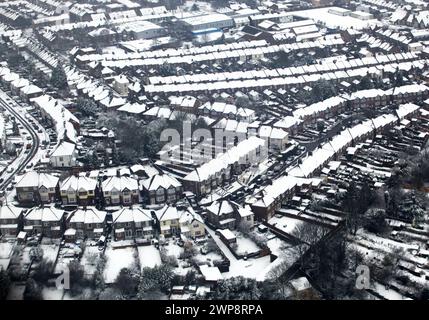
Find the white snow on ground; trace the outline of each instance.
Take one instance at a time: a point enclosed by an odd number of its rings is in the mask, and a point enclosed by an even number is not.
[[[40,244],[40,247],[43,251],[43,258],[49,260],[47,261],[55,262],[60,248],[58,244]]]
[[[240,254],[248,254],[259,251],[260,249],[252,240],[243,236],[239,236],[238,238],[237,236],[237,253]]]
[[[106,283],[113,283],[122,268],[128,268],[132,266],[135,261],[134,256],[135,248],[130,247],[117,249],[113,249],[110,247],[108,247],[105,252],[105,257],[106,255],[107,261],[106,266],[104,272],[104,279]]]
[[[244,276],[250,278],[256,279],[265,269],[270,263],[270,255],[259,258],[254,258],[246,260],[248,261],[243,260],[239,260],[231,261],[230,269],[229,272],[223,273],[221,274],[226,278],[240,276]]]
[[[13,244],[14,243],[7,242],[4,242],[0,243],[0,258],[5,259],[5,258],[9,258],[12,252]]]
[[[219,254],[215,252],[209,252],[209,253],[205,255],[200,253],[195,256],[196,259],[201,262],[212,262],[218,260],[222,260],[222,256]]]
[[[42,295],[44,300],[62,300],[64,292],[62,289],[60,290],[55,287],[44,287],[42,290]]]
[[[269,219],[268,223],[278,229],[290,234],[296,227],[303,223],[301,220],[295,219],[277,214],[270,219]]]
[[[160,254],[158,249],[152,245],[148,245],[150,246],[138,246],[138,250],[139,258],[142,269],[145,267],[149,267],[151,268],[156,266],[157,265],[161,265],[161,259]]]
[[[6,270],[9,264],[11,255],[12,255],[13,243],[7,242],[4,242],[0,243],[0,270],[2,269]]]
[[[83,267],[84,267],[85,275],[89,277],[93,275],[96,269],[97,263],[100,255],[100,251],[98,250],[98,246],[91,246],[87,245],[85,248],[83,255],[80,262]]]
[[[228,272],[222,274],[224,278],[228,278],[238,276],[243,276],[256,279],[265,269],[270,263],[270,255],[259,258],[252,258],[247,260],[237,260],[228,248],[220,239],[218,235],[216,235],[214,231],[206,226],[206,229],[210,234],[220,249],[230,261],[230,268]]]
[[[167,255],[174,256],[177,258],[179,258],[180,254],[183,252],[183,248],[174,243],[175,242],[170,241],[168,244],[168,245],[165,246],[166,252]]]

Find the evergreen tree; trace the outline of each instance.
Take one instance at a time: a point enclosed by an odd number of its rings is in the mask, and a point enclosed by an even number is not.
[[[56,68],[53,70],[50,81],[52,85],[53,86],[58,89],[61,90],[65,89],[68,87],[67,78],[64,70],[60,64],[58,64]]]

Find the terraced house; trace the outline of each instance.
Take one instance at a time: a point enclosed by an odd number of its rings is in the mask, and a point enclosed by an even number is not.
[[[54,202],[57,199],[59,178],[49,174],[43,173],[39,173],[34,171],[30,171],[23,176],[18,182],[16,186],[17,199],[20,204],[27,205],[32,205],[37,204]]]
[[[97,180],[87,177],[82,177],[71,176],[63,181],[60,188],[60,192],[63,205],[90,205],[94,203],[95,195],[97,187]]]
[[[154,235],[153,220],[152,216],[151,211],[147,210],[137,207],[129,207],[113,212],[113,224],[115,236],[116,240],[133,239],[145,241],[150,241]]]
[[[107,215],[106,212],[98,210],[94,207],[89,207],[85,209],[78,208],[67,216],[66,223],[67,229],[65,232],[65,236],[67,240],[72,241],[79,239],[83,239],[88,238],[93,239],[97,239],[104,235],[106,228],[106,219]]]
[[[126,176],[118,177],[114,176],[106,179],[102,183],[102,187],[103,195],[106,205],[114,205],[121,204],[126,205],[135,204],[140,202],[140,195],[139,188],[137,180]]]

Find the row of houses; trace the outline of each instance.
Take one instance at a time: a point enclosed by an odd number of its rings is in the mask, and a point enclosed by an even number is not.
[[[49,238],[60,238],[64,236],[66,241],[74,241],[87,238],[96,240],[105,235],[109,231],[108,214],[104,211],[98,210],[94,207],[79,208],[70,212],[51,206],[36,207],[28,210],[10,205],[0,206],[0,235],[7,237],[16,237],[22,230],[27,236],[39,234]],[[112,223],[115,240],[125,240],[134,239],[144,241],[148,241],[159,235],[166,237],[182,235],[191,238],[197,238],[205,235],[205,227],[202,218],[190,208],[180,210],[172,206],[166,205],[156,210],[150,210],[135,206],[125,207],[112,213]]]
[[[217,92],[233,92],[237,90],[244,92],[249,92],[253,90],[260,91],[267,89],[283,88],[284,89],[301,88],[306,86],[310,86],[320,80],[324,80],[336,83],[340,83],[344,81],[358,80],[368,75],[378,78],[382,78],[389,74],[395,73],[399,70],[407,71],[416,70],[425,70],[427,66],[426,60],[414,60],[416,61],[394,63],[369,67],[361,67],[338,71],[329,71],[319,72],[311,74],[268,77],[258,79],[254,77],[245,79],[227,80],[220,80],[213,82],[183,83],[173,83],[156,85],[154,84],[146,85],[144,89],[147,95],[151,96],[159,94],[163,94],[167,95],[180,93],[181,94],[197,95],[202,93]]]
[[[252,165],[256,165],[261,161],[267,158],[268,154],[267,150],[266,140],[252,136],[247,139],[240,142],[224,153],[219,154],[217,157],[203,164],[188,174],[183,179],[183,186],[186,191],[191,191],[198,196],[202,196],[208,194],[219,186],[223,185],[232,179],[235,175],[239,175],[246,168]]]
[[[372,137],[386,129],[391,128],[404,119],[417,114],[419,106],[410,103],[399,106],[394,114],[385,114],[365,121],[342,131],[327,142],[323,143],[296,166],[290,169],[286,175],[278,178],[265,188],[250,201],[250,206],[258,219],[266,221],[271,218],[275,211],[280,208],[285,199],[291,199],[297,190],[306,189],[309,193],[314,186],[320,183],[320,179],[312,178],[316,174],[330,161],[335,159],[345,152],[346,148]]]
[[[289,132],[296,132],[304,124],[313,122],[320,118],[328,118],[334,115],[340,114],[346,110],[352,110],[374,108],[384,106],[391,103],[400,104],[415,101],[423,101],[429,94],[429,87],[423,84],[413,84],[409,85],[405,85],[385,90],[379,89],[373,89],[361,90],[348,94],[337,96],[299,108],[294,111],[292,116],[286,116],[275,123],[274,127],[282,128]]]
[[[111,176],[104,179],[95,177],[79,176],[71,176],[60,182],[58,177],[50,174],[30,171],[20,178],[16,185],[17,201],[23,205],[31,205],[45,203],[52,203],[60,199],[64,206],[91,205],[95,203],[96,199],[103,201],[105,206],[124,205],[128,205],[140,203],[144,200],[149,204],[154,204],[173,203],[181,198],[183,193],[182,185],[176,178],[159,172],[148,178],[144,179],[138,179],[127,176]]]

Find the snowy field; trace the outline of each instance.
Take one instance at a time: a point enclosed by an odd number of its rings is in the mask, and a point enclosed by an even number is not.
[[[134,256],[135,248],[131,247],[116,249],[112,249],[111,247],[108,247],[105,252],[105,257],[106,255],[107,261],[106,266],[104,272],[104,279],[106,283],[113,283],[122,268],[128,268],[132,266],[135,261]]]
[[[159,250],[152,245],[148,245],[150,246],[139,246],[137,247],[139,256],[140,263],[142,268],[146,267],[150,267],[151,268],[157,265],[161,265],[161,259],[160,255]]]

